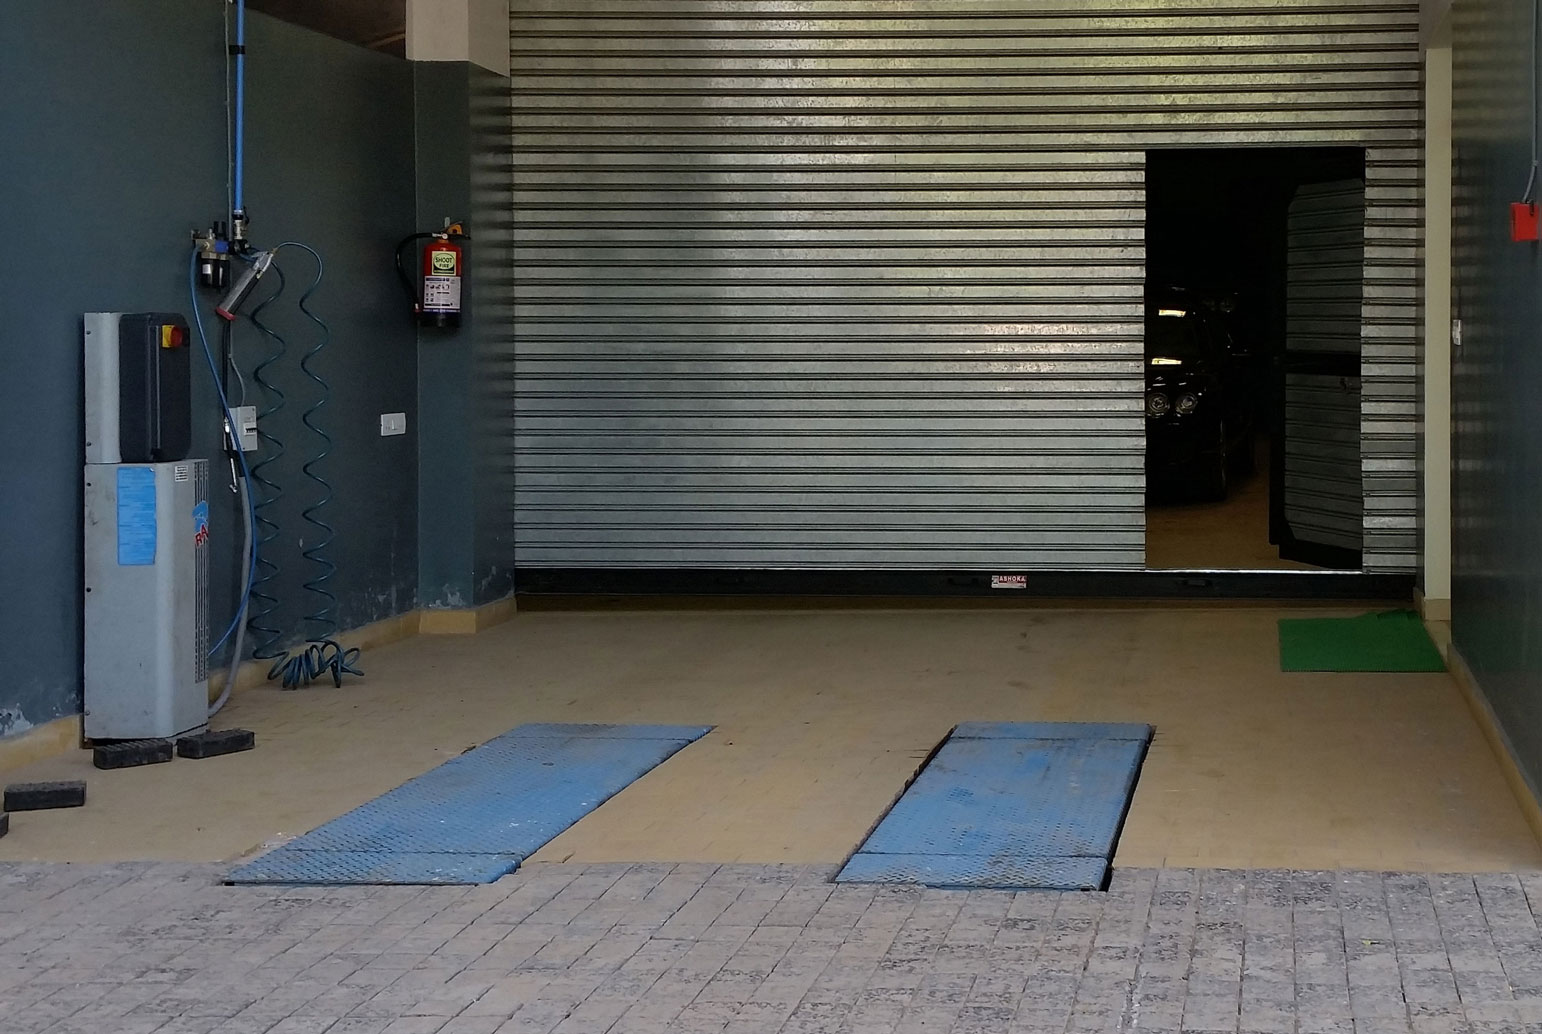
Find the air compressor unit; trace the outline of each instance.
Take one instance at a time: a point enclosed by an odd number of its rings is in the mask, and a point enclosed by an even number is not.
[[[84,735],[91,740],[114,740],[174,737],[206,728],[208,717],[209,462],[191,458],[190,338],[186,321],[176,314],[90,313],[84,319],[85,417],[84,512]]]

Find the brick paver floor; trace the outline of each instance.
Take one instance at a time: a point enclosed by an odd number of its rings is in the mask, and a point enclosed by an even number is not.
[[[1441,875],[1341,872],[1120,870],[1108,894],[967,892],[830,885],[828,868],[678,865],[532,866],[494,885],[469,888],[235,888],[219,885],[217,867],[164,864],[0,866],[0,1030],[7,1034],[594,1034],[1040,1032],[1120,1030],[1476,1034],[1542,1030],[1542,939],[1534,910],[1542,901],[1542,874]]]

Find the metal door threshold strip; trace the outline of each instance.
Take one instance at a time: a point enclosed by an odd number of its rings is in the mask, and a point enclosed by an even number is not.
[[[1116,842],[1153,729],[1148,725],[1075,723],[963,723],[956,728],[835,879],[839,882],[920,884],[924,886],[991,889],[1098,890],[1104,888]]]
[[[516,869],[523,860],[641,776],[711,730],[711,726],[529,724],[518,727],[430,771],[230,873],[227,883],[320,885],[375,884],[471,884],[492,882]]]

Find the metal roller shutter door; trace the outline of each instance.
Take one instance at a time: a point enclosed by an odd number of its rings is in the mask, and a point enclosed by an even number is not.
[[[1363,316],[1364,184],[1358,180],[1302,186],[1289,209],[1288,246],[1283,515],[1292,535],[1305,541],[1360,553],[1364,543],[1364,505],[1360,423],[1362,410],[1359,331]],[[1338,376],[1329,372],[1336,361],[1346,366]]]
[[[516,411],[504,456],[515,469],[516,561],[524,567],[789,567],[928,569],[1141,568],[1144,551],[1142,368],[1144,152],[1153,147],[1352,144],[1368,147],[1365,412],[1366,568],[1398,571],[1412,564],[1420,109],[1416,4],[1320,2],[1142,4],[833,0],[514,0],[512,17],[515,310],[511,375]]]

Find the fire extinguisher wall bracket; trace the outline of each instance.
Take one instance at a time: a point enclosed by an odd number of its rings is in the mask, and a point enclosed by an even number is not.
[[[459,325],[463,302],[463,286],[465,274],[465,252],[455,241],[470,239],[462,232],[460,224],[452,224],[443,231],[430,233],[416,233],[402,239],[395,251],[396,268],[404,289],[412,301],[415,318],[422,327],[453,328]],[[421,254],[421,271],[415,284],[403,263],[403,250],[421,240],[430,241]]]

